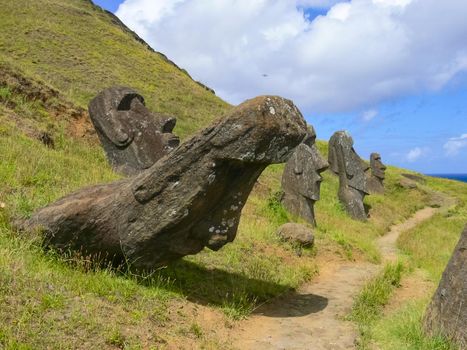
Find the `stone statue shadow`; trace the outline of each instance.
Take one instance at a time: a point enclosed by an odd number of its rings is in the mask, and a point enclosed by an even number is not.
[[[305,295],[298,294],[288,286],[276,283],[248,277],[239,273],[231,272],[216,268],[207,268],[190,261],[182,259],[171,264],[167,267],[153,272],[151,278],[139,278],[138,282],[149,287],[158,286],[186,297],[189,301],[203,305],[220,306],[236,308],[246,304],[255,305],[266,303],[253,313],[262,313],[271,317],[297,317],[320,311],[327,306],[327,298],[311,294]],[[276,301],[286,297],[291,310],[281,309],[273,310],[268,307]]]
[[[294,290],[284,296],[277,298],[255,310],[254,314],[260,314],[269,317],[285,318],[292,317],[299,317],[319,312],[325,309],[328,305],[328,298],[314,294],[297,294]]]

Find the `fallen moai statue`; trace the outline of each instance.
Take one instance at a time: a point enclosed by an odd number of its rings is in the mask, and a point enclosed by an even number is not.
[[[89,104],[89,114],[111,166],[117,171],[125,175],[134,175],[150,167],[159,159],[170,152],[179,145],[179,138],[171,133],[176,123],[175,118],[151,112],[145,107],[144,98],[134,90],[126,87],[111,87],[98,94]]]
[[[424,322],[424,327],[427,333],[433,336],[442,335],[458,344],[461,349],[467,349],[467,226],[466,226],[443,274],[441,280],[425,315]]]
[[[235,239],[241,211],[257,178],[269,164],[286,162],[293,150],[303,139],[306,134],[306,124],[299,110],[291,101],[278,97],[262,96],[245,102],[228,112],[225,117],[181,145],[150,168],[133,177],[112,183],[87,188],[66,197],[36,212],[31,218],[20,225],[22,229],[42,231],[46,243],[61,250],[78,250],[87,255],[103,256],[117,264],[125,261],[137,268],[153,268],[186,255],[198,253],[205,247],[216,250]]]
[[[297,147],[292,155],[287,162],[282,177],[282,188],[284,192],[282,202],[287,209],[292,213],[301,217],[316,227],[314,211],[314,204],[320,197],[320,186],[322,179],[320,173],[328,168],[328,163],[320,154],[315,144],[316,134],[313,128],[310,126],[308,134],[302,143]]]
[[[348,213],[352,218],[360,220],[366,220],[367,218],[363,202],[364,196],[368,194],[365,172],[370,167],[358,156],[353,147],[353,140],[347,131],[337,131],[332,136],[329,142],[329,152],[328,159],[331,171],[339,176],[339,186],[338,197]]]
[[[384,194],[384,186],[383,182],[385,178],[385,174],[386,166],[382,163],[380,153],[371,153],[370,158],[370,163],[371,173],[367,178],[367,187],[370,194]]]

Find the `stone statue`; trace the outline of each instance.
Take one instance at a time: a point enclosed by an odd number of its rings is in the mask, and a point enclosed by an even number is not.
[[[144,98],[135,91],[126,87],[111,87],[98,94],[89,104],[89,114],[108,159],[114,170],[128,176],[136,174],[150,167],[158,160],[170,152],[179,145],[179,138],[171,133],[177,119],[156,113],[152,113],[145,107]]]
[[[307,135],[304,140],[296,149],[286,164],[282,178],[282,188],[284,192],[282,202],[287,209],[292,213],[303,218],[314,226],[316,226],[314,211],[314,203],[320,198],[320,185],[322,180],[321,173],[328,168],[328,163],[320,154],[315,145],[316,133],[311,126]]]
[[[87,255],[105,257],[116,265],[128,261],[133,267],[141,269],[153,268],[189,254],[196,254],[205,247],[216,250],[235,239],[241,211],[258,177],[269,164],[286,162],[293,150],[306,136],[306,123],[297,107],[290,101],[279,97],[263,96],[245,102],[229,111],[225,117],[191,138],[148,169],[135,176],[116,182],[83,189],[39,210],[28,220],[18,224],[24,230],[37,230],[43,234],[46,244],[62,250],[78,250]]]
[[[385,174],[386,166],[382,163],[380,153],[371,153],[370,157],[370,161],[371,173],[367,177],[367,184],[368,190],[370,194],[380,194],[384,193],[384,187],[383,182],[385,178]]]
[[[339,189],[338,196],[340,201],[345,207],[347,212],[352,218],[360,220],[366,220],[367,218],[363,202],[364,196],[368,194],[365,173],[369,167],[357,154],[353,147],[353,140],[347,131],[337,131],[332,136],[329,142],[329,150],[328,159],[331,171],[335,174],[339,176]]]
[[[438,287],[428,308],[424,318],[424,327],[427,333],[433,336],[440,334],[457,343],[460,349],[467,349],[467,226],[466,226],[443,274]]]

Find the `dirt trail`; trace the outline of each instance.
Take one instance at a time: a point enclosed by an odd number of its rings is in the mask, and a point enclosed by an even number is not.
[[[440,208],[426,207],[415,213],[412,217],[401,223],[396,225],[393,225],[388,233],[377,240],[377,245],[381,253],[382,261],[395,261],[397,258],[397,250],[396,243],[398,238],[402,232],[409,230],[415,227],[422,222],[432,217]]]
[[[382,267],[367,263],[349,263],[340,264],[333,268],[321,271],[320,276],[300,289],[296,293],[279,298],[257,309],[254,315],[239,325],[240,330],[236,331],[232,341],[234,348],[243,349],[268,350],[281,349],[331,350],[354,349],[358,334],[352,323],[343,319],[347,315],[351,308],[353,300],[368,279],[374,276]],[[399,235],[404,231],[412,228],[435,214],[439,209],[428,207],[418,211],[410,218],[402,223],[392,226],[388,234],[378,239],[377,244],[381,251],[383,261],[393,261],[397,255],[396,241]]]

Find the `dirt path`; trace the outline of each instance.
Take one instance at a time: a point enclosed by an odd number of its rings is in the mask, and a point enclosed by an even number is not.
[[[352,263],[348,262],[320,272],[320,276],[293,294],[279,298],[259,308],[254,315],[240,324],[240,329],[232,340],[234,348],[243,349],[267,350],[282,349],[331,350],[354,349],[358,334],[352,323],[343,319],[346,314],[350,311],[353,300],[368,279],[374,276],[381,267],[367,263]],[[428,207],[418,211],[410,218],[402,223],[392,226],[388,234],[378,239],[377,244],[380,249],[384,261],[394,260],[397,256],[396,241],[401,232],[412,228],[435,214],[438,209]]]
[[[393,225],[388,233],[377,240],[377,245],[381,253],[382,261],[395,261],[397,258],[397,250],[396,243],[398,238],[402,232],[409,230],[413,228],[422,222],[432,217],[439,209],[439,208],[426,207],[416,212],[412,217],[401,223],[396,225]]]

